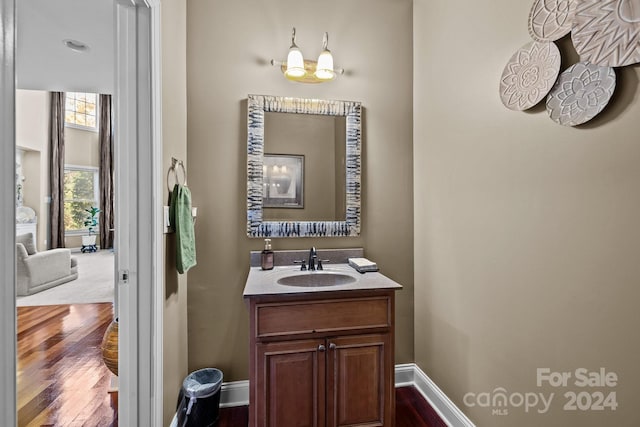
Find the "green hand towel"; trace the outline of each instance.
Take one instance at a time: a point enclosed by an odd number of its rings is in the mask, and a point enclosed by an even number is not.
[[[170,223],[176,234],[176,266],[179,273],[183,274],[196,264],[196,254],[194,225],[192,216],[191,195],[188,188],[176,183],[172,193],[170,207]]]

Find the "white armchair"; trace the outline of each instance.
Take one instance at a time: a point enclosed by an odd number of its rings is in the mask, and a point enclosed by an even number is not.
[[[23,296],[30,295],[61,284],[74,280],[78,277],[77,264],[76,258],[72,257],[69,249],[54,249],[41,252],[36,251],[32,233],[16,236],[17,274],[17,296]]]

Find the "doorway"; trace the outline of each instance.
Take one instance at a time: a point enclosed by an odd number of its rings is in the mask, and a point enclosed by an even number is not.
[[[111,94],[100,94],[88,92],[67,92],[71,88],[84,88],[50,80],[46,71],[37,82],[32,72],[31,85],[25,87],[19,75],[25,68],[17,65],[16,116],[16,234],[29,250],[26,257],[18,256],[17,307],[70,304],[114,302],[115,275],[113,239],[113,151]],[[64,124],[55,128],[63,135],[64,147],[58,166],[62,171],[51,175],[49,130],[51,117],[64,119]],[[61,224],[56,224],[64,238],[54,243],[50,240],[51,181],[60,176],[64,179],[56,183],[63,198],[62,203],[55,204]],[[60,62],[69,70],[63,73],[72,83],[76,74],[91,74],[91,69],[83,69],[71,61],[77,53],[70,51]],[[53,257],[62,256],[65,251],[48,249],[66,248],[72,253],[63,261],[56,261],[52,270],[49,264]],[[56,97],[64,97],[65,103],[52,103],[52,93],[40,87],[58,91]],[[24,18],[18,22],[24,26],[18,35],[30,32],[29,19]],[[29,46],[18,45],[18,63],[28,62],[28,58],[20,58],[21,50],[29,51]],[[18,13],[22,15],[20,4],[29,4],[30,0],[18,3]],[[101,90],[113,90],[112,84],[105,84]],[[52,110],[60,109],[58,114],[50,114]],[[113,81],[113,72],[109,77]]]
[[[102,337],[114,318],[115,273],[113,248],[111,238],[113,204],[112,181],[111,95],[96,94],[84,91],[83,87],[66,85],[63,81],[47,82],[48,73],[33,83],[59,91],[55,96],[47,91],[24,88],[20,74],[24,69],[20,64],[29,58],[21,58],[21,51],[29,51],[29,46],[18,43],[17,54],[16,133],[17,153],[16,167],[17,269],[17,401],[18,425],[63,425],[79,423],[117,425],[117,378],[102,361],[101,349]],[[55,248],[47,233],[51,228],[49,213],[51,208],[48,183],[61,175],[65,178],[58,185],[64,202],[56,204],[63,239],[58,241],[65,249]],[[49,137],[49,120],[64,122],[54,128],[63,135],[64,161],[56,162],[64,172],[55,174],[55,167],[50,165]],[[33,12],[30,17],[23,17],[22,5],[29,5],[31,0],[18,3],[18,37],[26,43],[31,22],[41,16]],[[73,81],[75,75],[92,71],[74,64],[75,52],[71,52],[60,62],[69,69],[64,74]],[[64,96],[66,102],[50,102]],[[60,92],[75,88],[81,92]],[[96,241],[85,244],[90,235]],[[64,16],[69,11],[59,10],[59,14]],[[38,31],[48,32],[39,24]]]
[[[162,220],[161,197],[159,110],[159,5],[158,1],[134,2],[117,0],[115,4],[116,28],[116,62],[115,109],[120,131],[115,143],[120,149],[117,155],[116,192],[123,197],[115,214],[116,218],[118,257],[118,316],[120,320],[119,360],[120,384],[119,420],[122,424],[144,426],[159,425],[162,415],[161,399],[162,393],[162,269],[152,267],[162,265],[160,240]],[[16,374],[15,241],[15,203],[1,203],[0,208],[0,276],[2,283],[0,309],[0,339],[3,345],[0,351],[0,410],[7,426],[16,425]],[[5,200],[15,200],[15,1],[0,0],[0,36],[3,48],[0,52],[0,117],[2,141],[0,145],[0,197]],[[150,368],[138,370],[136,366],[145,366]]]

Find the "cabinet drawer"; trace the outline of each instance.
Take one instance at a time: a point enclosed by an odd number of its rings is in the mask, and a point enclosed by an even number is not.
[[[392,323],[391,301],[389,296],[384,296],[333,300],[327,300],[267,303],[259,303],[255,305],[255,311],[252,316],[255,323],[256,338],[261,338],[313,333],[322,334],[344,331],[390,328]]]

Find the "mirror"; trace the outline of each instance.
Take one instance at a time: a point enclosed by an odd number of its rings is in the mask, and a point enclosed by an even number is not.
[[[293,98],[257,95],[248,95],[248,139],[247,166],[248,176],[247,199],[247,234],[251,237],[319,237],[356,236],[360,234],[361,103],[357,102]]]
[[[345,168],[346,154],[346,116],[335,116],[308,114],[290,114],[278,112],[266,112],[264,130],[263,201],[263,221],[340,221],[346,218]]]

